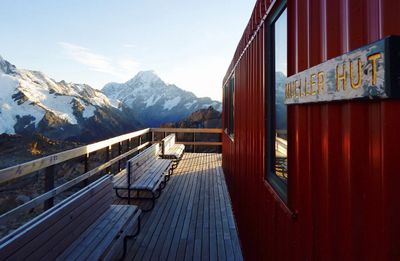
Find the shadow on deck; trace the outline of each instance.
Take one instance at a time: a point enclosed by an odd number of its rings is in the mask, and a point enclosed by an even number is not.
[[[236,260],[243,260],[229,196],[226,185],[221,165],[221,154],[204,153],[200,154],[186,153],[156,203],[155,207],[152,211],[142,214],[142,230],[136,239],[130,241],[126,260]],[[114,204],[128,204],[125,200],[115,198]]]

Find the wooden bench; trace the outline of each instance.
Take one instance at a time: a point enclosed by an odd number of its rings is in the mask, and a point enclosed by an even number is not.
[[[114,177],[114,188],[118,197],[125,199],[128,199],[128,205],[131,199],[138,199],[151,200],[151,204],[149,208],[142,211],[149,211],[155,206],[155,201],[160,195],[161,191],[165,186],[167,180],[172,173],[172,164],[171,160],[161,159],[158,157],[159,149],[159,144],[154,144],[131,159],[127,161],[127,165],[126,169]],[[120,191],[128,191],[128,196],[124,196],[120,194]],[[143,196],[143,192],[149,192],[152,196]],[[136,196],[131,195],[131,192],[136,192]]]
[[[176,168],[179,162],[182,158],[184,153],[185,147],[183,144],[175,144],[176,138],[175,134],[171,134],[161,140],[161,152],[160,156],[165,159],[169,159],[173,160],[173,168]]]
[[[141,211],[137,206],[125,205],[111,205],[112,199],[112,176],[106,175],[61,202],[33,219],[10,234],[0,240],[0,260],[70,260],[75,259],[100,260],[108,260],[118,258],[125,255],[127,240],[137,234],[140,229],[140,217]]]

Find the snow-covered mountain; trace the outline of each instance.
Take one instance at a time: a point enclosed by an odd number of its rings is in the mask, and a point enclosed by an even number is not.
[[[207,97],[203,98],[198,98],[192,93],[181,89],[175,85],[166,83],[152,71],[141,71],[132,79],[124,83],[107,83],[102,90],[109,98],[118,100],[130,108],[137,113],[138,119],[146,125],[153,127],[158,126],[162,123],[169,122],[176,122],[186,117],[197,110],[211,106],[220,111],[223,105],[218,101],[214,101]]]
[[[0,56],[0,133],[15,134],[27,134],[40,133],[51,138],[69,140],[90,141],[107,137],[132,130],[141,126],[132,116],[125,112],[118,102],[110,99],[101,92],[96,90],[85,84],[74,84],[63,81],[57,82],[41,72],[19,69]]]
[[[285,87],[286,75],[281,72],[276,72],[275,76],[276,84],[276,95],[275,99],[276,107],[276,125],[278,129],[287,129],[287,107],[285,103]]]

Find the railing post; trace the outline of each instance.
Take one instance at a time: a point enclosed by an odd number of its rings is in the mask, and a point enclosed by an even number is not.
[[[142,139],[140,135],[138,138],[139,142],[138,146],[140,146],[142,143]],[[134,154],[136,155],[140,153],[141,149],[140,149]]]
[[[54,188],[54,184],[55,166],[53,165],[51,166],[50,166],[45,169],[45,172],[44,189],[46,193]],[[46,210],[50,208],[54,205],[54,198],[52,197],[44,202],[44,210]]]
[[[151,142],[154,143],[154,131],[151,131]]]
[[[197,133],[193,132],[193,142],[196,142],[195,135]],[[197,152],[196,151],[196,147],[193,143],[193,153]]]
[[[104,162],[108,162],[109,161],[111,157],[110,158],[111,154],[110,156],[112,149],[111,145],[110,147],[109,145],[106,149],[106,161]],[[112,173],[111,172],[111,166],[110,166],[106,168],[106,174]]]
[[[89,168],[89,153],[88,153],[84,155],[84,169],[83,173],[84,173],[88,172]],[[88,178],[87,180],[86,178],[83,182],[83,186],[87,186],[89,182]]]
[[[118,144],[118,156],[120,156],[122,152],[122,146],[120,141]],[[121,160],[119,160],[118,163],[118,172],[122,171],[121,170]]]
[[[222,142],[222,133],[218,134],[219,137],[219,141]],[[218,146],[219,148],[219,153],[222,153],[222,145]]]

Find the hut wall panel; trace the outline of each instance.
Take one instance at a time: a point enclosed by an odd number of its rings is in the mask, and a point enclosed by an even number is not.
[[[256,5],[224,80],[228,79],[233,69],[235,74],[235,141],[223,133],[223,164],[237,222],[244,255],[247,260],[400,260],[400,209],[398,201],[400,197],[400,166],[399,162],[400,140],[400,100],[351,101],[296,105],[290,105],[288,109],[289,143],[289,172],[288,209],[265,180],[265,146],[266,115],[265,102],[266,84],[264,49],[265,44],[264,33],[268,28],[263,25],[250,45],[239,59],[266,11],[274,4],[279,4],[280,0],[275,1],[259,0]],[[288,0],[288,74],[292,75],[324,61],[389,35],[400,35],[400,0]],[[292,218],[289,209],[297,214],[297,219]]]

